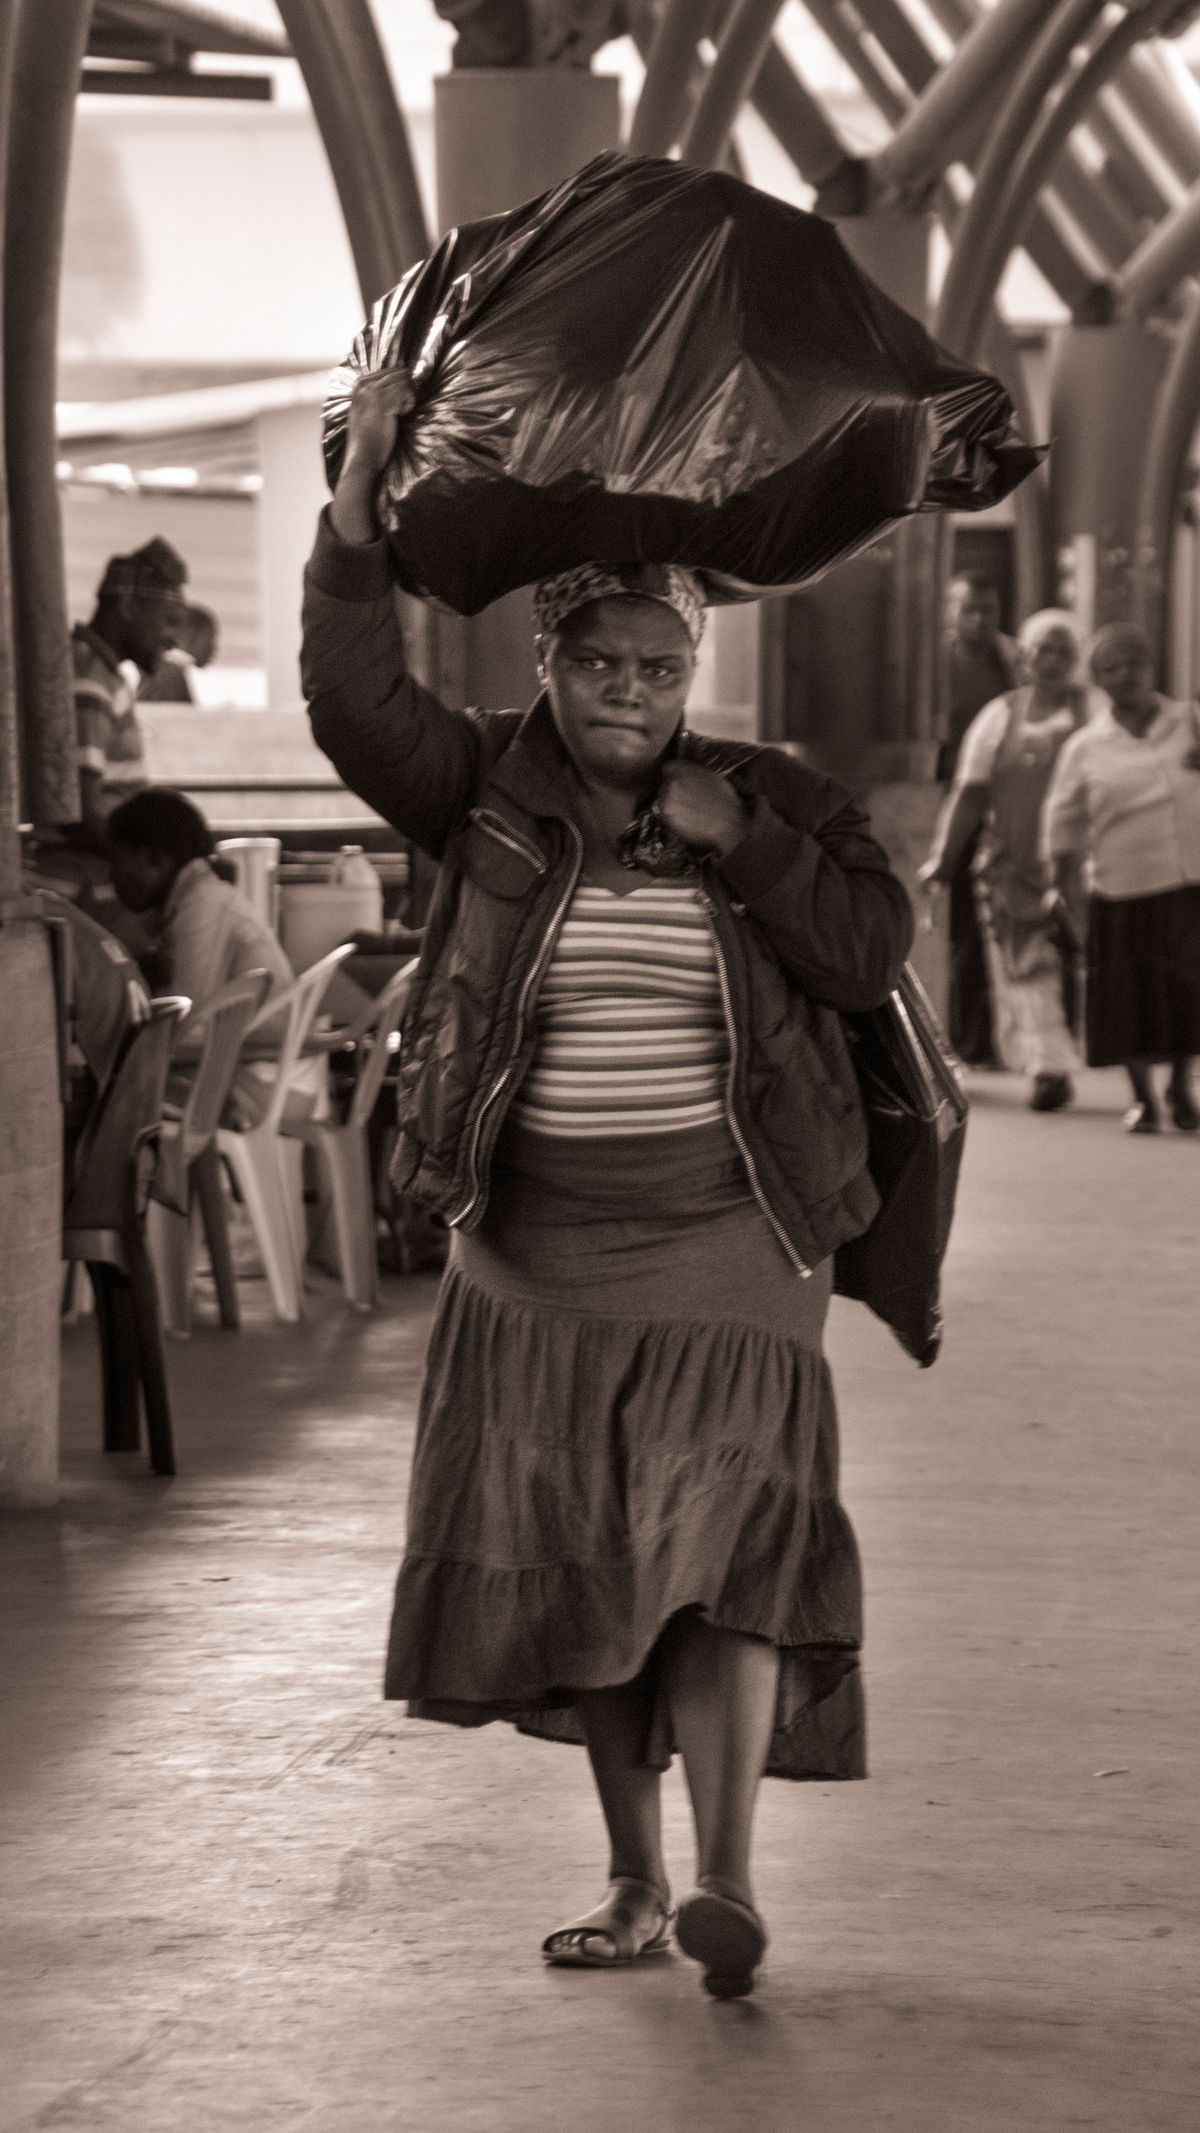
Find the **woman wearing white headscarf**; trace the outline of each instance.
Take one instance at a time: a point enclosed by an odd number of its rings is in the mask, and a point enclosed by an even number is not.
[[[954,781],[940,818],[931,854],[918,878],[930,890],[951,879],[971,838],[982,825],[984,832],[975,866],[977,894],[987,943],[996,1022],[1003,1056],[1032,1077],[1030,1107],[1041,1112],[1060,1109],[1072,1099],[1071,1075],[1081,1062],[1065,1011],[1064,926],[1046,906],[1039,838],[1041,809],[1062,747],[1086,720],[1086,696],[1077,679],[1081,645],[1074,620],[1065,610],[1045,609],[1028,618],[1019,634],[1029,679],[991,701],[977,714],[963,741]]]

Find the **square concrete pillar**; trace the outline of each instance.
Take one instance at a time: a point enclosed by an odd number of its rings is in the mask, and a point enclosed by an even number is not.
[[[35,920],[15,919],[0,923],[0,995],[5,1005],[0,1027],[0,1507],[33,1509],[53,1501],[57,1491],[60,1316],[62,1285],[61,1238],[61,1136],[55,1004],[48,943],[44,927]],[[100,1429],[100,1391],[97,1371],[97,1434]]]
[[[321,408],[311,404],[267,410],[256,417],[257,442],[263,485],[259,501],[260,548],[268,703],[272,708],[297,704],[302,700],[299,665],[302,574],[312,543],[317,516],[329,497],[321,451]]]

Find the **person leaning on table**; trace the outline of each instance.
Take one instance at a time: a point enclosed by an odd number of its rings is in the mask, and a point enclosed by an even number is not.
[[[541,583],[535,597],[543,691],[530,712],[453,712],[409,675],[373,498],[412,388],[389,372],[356,386],[344,466],[305,575],[303,670],[315,736],[348,784],[442,864],[405,1031],[397,1182],[443,1214],[454,1236],[430,1344],[384,1690],[416,1716],[472,1726],[503,1716],[530,1733],[586,1743],[610,1841],[609,1886],[599,1905],[543,1942],[548,1962],[610,1968],[666,1949],[672,1916],[659,1823],[660,1771],[680,1748],[699,1840],[698,1888],[678,1909],[677,1938],[719,1995],[749,1991],[767,1937],[749,1878],[751,1820],[760,1778],[863,1776],[858,1553],[837,1492],[836,1413],[822,1342],[834,1247],[864,1231],[878,1203],[866,1166],[866,1126],[840,1013],[881,1004],[899,977],[913,927],[906,895],[846,792],[773,750],[691,735],[683,722],[704,615],[699,581],[677,567],[580,566]],[[652,874],[642,831],[679,872]],[[633,825],[653,796],[659,819]]]
[[[1050,901],[1074,894],[1083,862],[1088,872],[1086,1027],[1088,1064],[1125,1066],[1135,1099],[1124,1120],[1127,1130],[1144,1135],[1159,1131],[1160,1114],[1149,1071],[1154,1063],[1168,1063],[1167,1101],[1176,1129],[1190,1134],[1200,1129],[1200,1117],[1190,1087],[1191,1059],[1200,1048],[1200,715],[1194,706],[1169,700],[1155,691],[1152,647],[1144,630],[1123,622],[1100,629],[1089,648],[1092,673],[1109,706],[1065,743],[1046,798],[1042,832]]]

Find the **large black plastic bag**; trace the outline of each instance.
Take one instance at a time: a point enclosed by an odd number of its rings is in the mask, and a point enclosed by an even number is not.
[[[1011,403],[996,379],[957,363],[855,266],[830,225],[730,177],[668,162],[604,154],[554,191],[507,214],[456,229],[378,305],[332,384],[324,431],[331,484],[341,463],[349,395],[358,374],[404,363],[419,388],[380,496],[400,583],[468,615],[519,585],[587,560],[684,562],[700,570],[715,600],[753,597],[806,582],[919,508],[979,509],[1000,499],[1036,465],[1040,455],[1013,432]]]
[[[925,1368],[935,1361],[941,1345],[940,1271],[950,1231],[965,1140],[968,1103],[959,1068],[916,973],[906,965],[899,984],[879,1010],[845,1018],[868,1123],[870,1171],[882,1203],[866,1234],[835,1251],[834,1289],[863,1301],[894,1331],[902,1346]]]

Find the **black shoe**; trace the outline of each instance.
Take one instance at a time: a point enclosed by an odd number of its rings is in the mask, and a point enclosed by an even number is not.
[[[1029,1109],[1039,1112],[1051,1112],[1059,1110],[1071,1102],[1073,1095],[1071,1079],[1066,1074],[1039,1073],[1034,1077],[1033,1088],[1029,1101]]]
[[[1126,1131],[1132,1134],[1156,1134],[1160,1129],[1160,1121],[1157,1109],[1153,1102],[1139,1102],[1129,1109],[1124,1116],[1123,1124]]]
[[[1200,1131],[1200,1113],[1188,1090],[1170,1092],[1169,1101],[1172,1118],[1175,1126],[1180,1132],[1189,1133]]]

